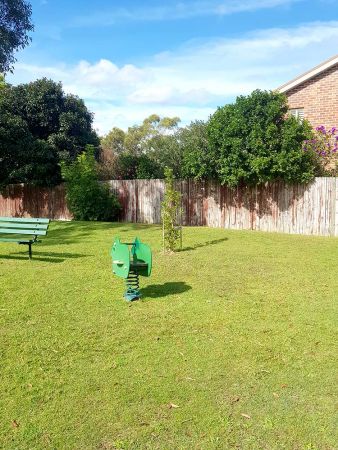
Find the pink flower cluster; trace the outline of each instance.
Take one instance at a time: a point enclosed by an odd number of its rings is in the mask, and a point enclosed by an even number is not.
[[[314,139],[306,140],[304,141],[303,148],[304,151],[312,151],[316,153],[322,157],[329,157],[338,152],[338,135],[336,136],[337,127],[333,127],[330,129],[326,129],[324,125],[319,125],[321,126],[316,127],[316,135]]]

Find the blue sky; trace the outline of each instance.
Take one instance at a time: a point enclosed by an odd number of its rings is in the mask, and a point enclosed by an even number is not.
[[[206,119],[216,108],[234,100],[237,95],[246,94],[257,88],[272,89],[328,58],[338,53],[338,0],[176,0],[159,1],[103,0],[32,0],[34,29],[31,46],[17,53],[18,59],[14,74],[8,76],[8,81],[14,84],[31,81],[44,76],[63,82],[64,90],[81,96],[95,116],[95,127],[102,135],[114,126],[124,128],[140,122],[151,113],[170,116],[179,116],[184,124],[196,119]]]

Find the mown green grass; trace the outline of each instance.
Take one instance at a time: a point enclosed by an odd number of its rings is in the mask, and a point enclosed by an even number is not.
[[[200,228],[184,228],[184,251],[170,256],[161,254],[161,229],[156,226],[73,222],[52,224],[47,238],[34,247],[34,260],[28,261],[22,248],[13,244],[0,246],[0,348],[1,354],[0,421],[0,447],[7,449],[319,449],[337,449],[335,404],[337,366],[336,362],[338,278],[338,239],[306,237]],[[111,272],[110,247],[115,234],[128,241],[137,235],[152,246],[154,253],[154,268],[151,278],[142,278],[143,300],[129,304],[123,300],[123,280],[115,278]]]

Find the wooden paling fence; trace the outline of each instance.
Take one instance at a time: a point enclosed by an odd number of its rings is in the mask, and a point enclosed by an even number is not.
[[[54,219],[59,220],[70,220],[72,217],[66,205],[65,192],[65,186],[62,185],[51,188],[42,188],[30,185],[17,184],[19,185],[10,185],[0,192],[0,216],[11,217],[37,217]]]
[[[218,227],[233,229],[245,229],[308,235],[338,236],[338,178],[316,178],[313,183],[306,185],[287,185],[281,181],[255,187],[240,187],[232,190],[213,181],[196,182],[192,180],[178,180],[175,185],[182,195],[182,225]],[[65,202],[65,189],[63,185],[50,189],[44,189],[22,185],[8,186],[0,196],[0,216],[17,216],[46,217],[63,220],[72,219]],[[164,180],[113,180],[109,182],[112,191],[118,195],[122,208],[120,220],[128,222],[156,224],[161,222],[160,208],[164,193]]]

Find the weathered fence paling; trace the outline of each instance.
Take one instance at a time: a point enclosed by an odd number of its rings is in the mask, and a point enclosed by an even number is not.
[[[8,185],[0,194],[0,216],[9,217],[37,217],[64,220],[68,220],[72,217],[67,207],[66,203],[65,194],[66,194],[64,185],[57,186],[52,188],[45,188],[29,185],[17,184],[19,185]]]
[[[183,225],[197,226],[202,225],[234,229],[246,229],[297,234],[338,236],[338,178],[316,178],[314,182],[308,185],[288,185],[283,182],[276,182],[254,187],[239,187],[235,189],[227,188],[214,181],[206,181],[180,180],[176,181],[176,187],[182,194]],[[125,181],[115,180],[110,182],[112,190],[119,196],[122,206],[121,220],[143,223],[161,223],[160,206],[164,192],[164,180],[139,180]]]
[[[215,181],[176,180],[176,188],[182,193],[182,215],[183,225],[218,227],[233,229],[243,229],[312,235],[338,236],[338,178],[316,178],[313,183],[306,185],[287,185],[281,181],[253,187],[240,187],[233,189],[222,186]],[[0,216],[31,217],[46,217],[63,220],[72,218],[65,200],[65,187],[61,185],[51,189],[43,189],[30,186],[16,185],[7,187],[0,197]],[[122,206],[120,221],[155,224],[161,223],[161,204],[164,194],[164,180],[113,180],[109,182],[112,191],[116,193]]]

